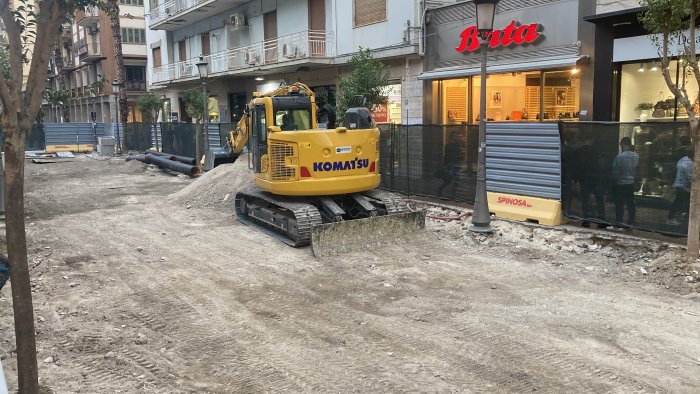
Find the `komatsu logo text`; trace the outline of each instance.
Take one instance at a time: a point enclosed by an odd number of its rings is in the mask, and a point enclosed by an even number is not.
[[[368,168],[369,166],[369,159],[364,159],[356,158],[353,160],[342,161],[328,162],[313,162],[313,171],[318,172],[322,172],[341,171],[346,170]]]

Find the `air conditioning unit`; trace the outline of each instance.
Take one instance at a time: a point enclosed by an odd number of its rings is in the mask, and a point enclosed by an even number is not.
[[[233,27],[241,27],[245,26],[245,15],[241,13],[238,13],[230,15],[229,20],[229,25]]]
[[[298,49],[296,45],[292,44],[284,44],[282,48],[282,56],[289,58],[295,58],[297,57]]]
[[[244,62],[250,65],[255,65],[258,61],[258,56],[254,51],[250,50],[251,51],[246,51],[244,54]]]

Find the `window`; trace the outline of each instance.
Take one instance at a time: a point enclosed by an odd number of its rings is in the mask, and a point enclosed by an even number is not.
[[[621,76],[620,85],[619,120],[623,122],[631,122],[643,120],[668,120],[688,117],[686,111],[681,104],[676,102],[674,95],[669,89],[662,74],[660,62],[641,62],[643,63],[621,64],[619,72]],[[685,86],[691,99],[697,97],[698,89],[689,67],[685,67],[676,60],[671,60],[669,66],[669,73],[672,81],[679,87]],[[696,100],[694,106],[700,106]]]
[[[281,131],[285,131],[306,130],[310,129],[310,118],[308,110],[279,110],[281,111],[276,111],[275,120],[276,125],[280,126]]]
[[[145,29],[122,28],[122,44],[146,44]]]
[[[538,71],[488,75],[486,94],[486,117],[488,121],[573,121],[579,118],[579,101],[580,79],[578,72],[569,70],[542,72]],[[467,78],[437,81],[433,82],[433,105],[432,112],[433,122],[444,124],[475,124],[479,123],[481,78],[477,76]]]
[[[128,91],[146,91],[145,66],[125,66],[126,76],[126,86]]]
[[[142,6],[144,5],[144,1],[142,0],[119,0],[119,3],[125,5],[138,5]]]
[[[387,20],[387,0],[354,0],[353,5],[354,27],[362,26]]]

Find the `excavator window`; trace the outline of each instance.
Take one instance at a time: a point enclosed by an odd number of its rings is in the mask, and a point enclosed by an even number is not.
[[[304,109],[288,109],[286,110],[277,110],[275,114],[275,122],[280,128],[283,131],[308,130],[311,129],[311,122],[309,110]]]

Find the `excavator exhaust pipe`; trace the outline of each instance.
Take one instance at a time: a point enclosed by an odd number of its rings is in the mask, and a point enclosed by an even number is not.
[[[353,251],[365,250],[375,245],[384,245],[388,243],[400,243],[406,239],[414,236],[419,232],[425,229],[425,211],[418,211],[369,218],[323,224],[312,227],[311,234],[311,245],[314,256],[323,257],[337,255]]]

